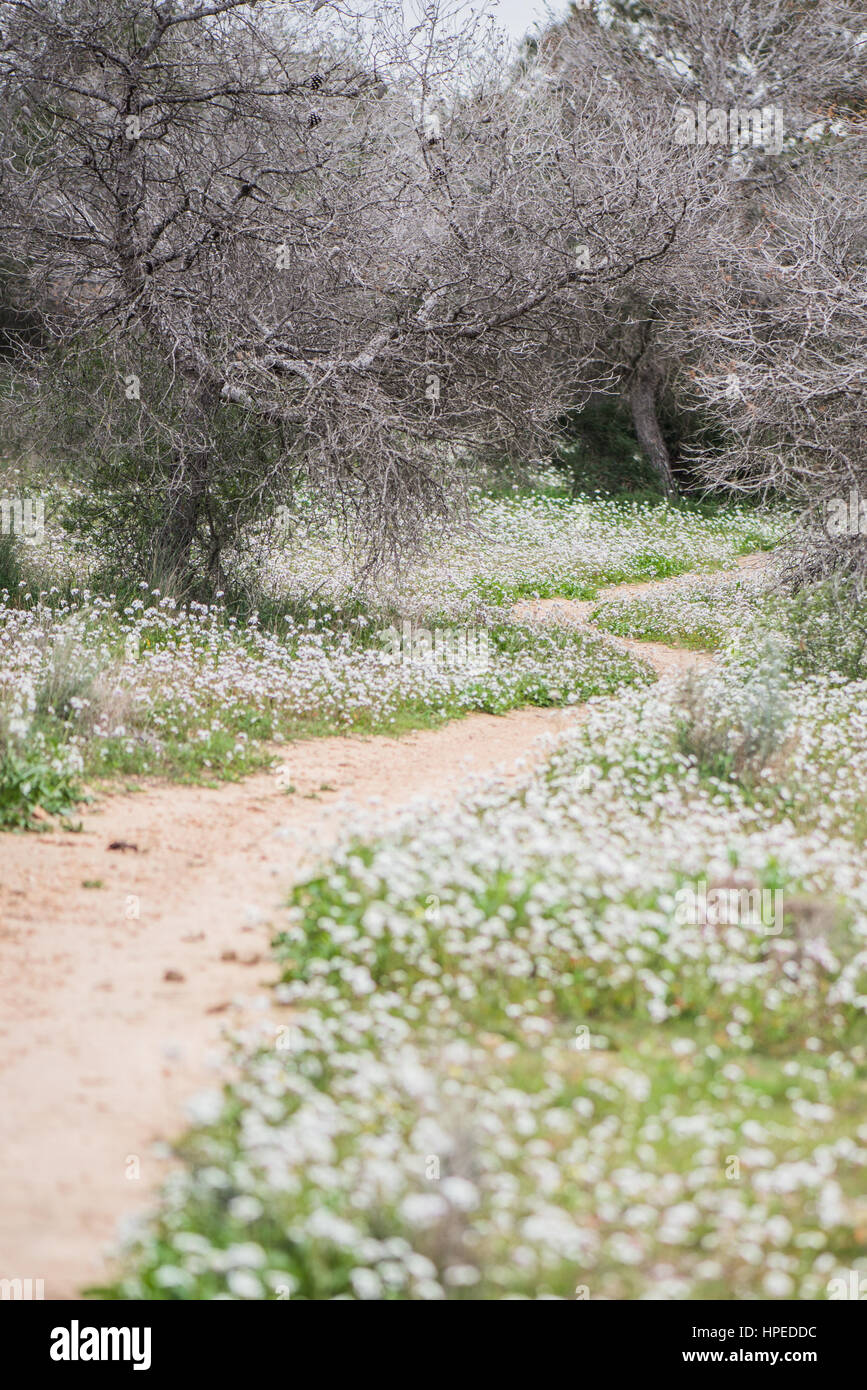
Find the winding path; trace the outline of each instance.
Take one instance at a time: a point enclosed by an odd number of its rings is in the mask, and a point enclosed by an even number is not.
[[[186,1102],[194,1092],[219,1087],[226,1074],[224,1034],[257,1024],[279,1027],[280,1011],[270,990],[275,970],[268,949],[289,885],[363,814],[368,832],[378,833],[419,799],[441,805],[458,799],[478,781],[515,778],[549,752],[552,738],[584,717],[583,706],[564,710],[521,709],[502,716],[474,714],[440,728],[400,737],[331,737],[281,747],[282,769],[213,788],[153,785],[140,792],[109,795],[83,813],[81,833],[0,834],[0,1089],[4,1135],[0,1155],[0,1277],[43,1279],[46,1299],[69,1298],[107,1276],[106,1250],[121,1218],[148,1204],[167,1167],[154,1145],[184,1128]],[[708,656],[658,644],[608,638],[666,675],[709,662]],[[594,605],[555,599],[516,604],[515,614],[585,625]],[[604,590],[601,597],[665,590],[671,580]],[[747,556],[731,578],[758,560]]]

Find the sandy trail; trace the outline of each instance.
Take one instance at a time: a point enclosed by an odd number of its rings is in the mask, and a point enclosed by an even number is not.
[[[106,1252],[120,1218],[146,1205],[166,1170],[153,1145],[183,1128],[189,1096],[219,1086],[226,1076],[224,1033],[255,1023],[279,1026],[281,1011],[270,995],[275,971],[268,949],[289,885],[363,812],[377,832],[419,798],[440,806],[465,793],[476,780],[516,777],[547,754],[554,737],[585,716],[580,706],[569,710],[522,709],[503,716],[471,715],[442,728],[395,737],[334,737],[286,745],[278,751],[284,769],[213,788],[152,785],[137,793],[111,794],[83,813],[80,833],[0,834],[0,1084],[4,1135],[0,1157],[0,1277],[43,1279],[46,1299],[71,1297],[107,1276]],[[609,638],[666,674],[704,663],[709,657],[660,645]],[[593,605],[551,600],[517,606],[516,612],[584,624]],[[664,588],[670,580],[612,591]],[[117,840],[135,848],[108,849]]]
[[[575,600],[556,598],[527,600],[514,605],[512,612],[516,618],[566,623],[573,625],[591,627],[590,616],[599,602],[612,598],[632,598],[647,594],[657,596],[681,587],[686,583],[710,579],[733,583],[745,573],[765,569],[770,557],[765,552],[739,557],[731,570],[709,572],[705,574],[684,574],[661,580],[645,581],[602,587],[594,600]],[[691,669],[706,667],[714,660],[710,654],[653,642],[617,637],[606,634],[607,638],[640,660],[646,661],[660,676],[677,675]]]
[[[4,1137],[0,1154],[0,1277],[43,1278],[46,1298],[64,1298],[106,1275],[103,1251],[120,1216],[140,1206],[165,1171],[151,1151],[154,1139],[176,1133],[185,1121],[184,1101],[195,1091],[220,1085],[221,1034],[280,1011],[268,998],[275,973],[268,948],[285,892],[300,870],[337,840],[348,822],[366,810],[378,828],[416,799],[451,800],[477,777],[515,775],[551,747],[551,735],[579,717],[575,712],[530,709],[497,716],[475,715],[438,729],[395,738],[332,738],[288,745],[280,753],[296,792],[286,795],[286,774],[263,774],[215,788],[154,785],[136,794],[112,795],[82,815],[82,832],[0,836],[0,1078]],[[118,839],[138,849],[109,850]]]

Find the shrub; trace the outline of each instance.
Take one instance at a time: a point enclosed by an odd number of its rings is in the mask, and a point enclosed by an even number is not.
[[[19,584],[22,577],[22,571],[16,538],[12,535],[0,533],[0,591],[7,590],[12,598],[17,595]]]
[[[14,749],[0,740],[0,827],[30,827],[35,819],[34,813],[39,809],[51,816],[66,815],[82,798],[82,792],[71,773],[51,759],[43,745]]]
[[[82,645],[80,635],[73,630],[59,633],[52,643],[49,662],[36,691],[35,711],[38,716],[49,715],[66,722],[76,715],[91,691],[95,672],[93,659]]]
[[[785,604],[786,625],[791,644],[789,661],[792,668],[803,674],[824,674],[837,673],[850,680],[863,679],[867,674],[867,601],[856,592],[855,582],[851,577],[838,576],[805,586],[789,597]]]
[[[694,759],[703,777],[737,781],[750,788],[784,741],[791,717],[786,669],[787,654],[785,641],[773,634],[767,634],[746,653],[731,656],[723,668],[706,673],[691,672],[681,687],[675,736],[679,752]]]
[[[634,432],[628,408],[620,397],[601,396],[590,401],[585,408],[566,417],[563,427],[563,441],[555,461],[556,465],[569,479],[573,495],[598,490],[609,493],[624,491],[659,496],[659,483],[653,468],[644,458]]]

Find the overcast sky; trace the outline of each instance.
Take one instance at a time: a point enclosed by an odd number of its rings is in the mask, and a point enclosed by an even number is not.
[[[508,30],[514,38],[519,39],[536,26],[537,21],[543,20],[548,16],[561,17],[568,8],[568,0],[494,0],[490,7],[502,27]]]

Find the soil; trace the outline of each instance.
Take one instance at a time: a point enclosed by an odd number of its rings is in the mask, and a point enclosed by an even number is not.
[[[277,770],[214,787],[151,784],[136,792],[104,794],[81,814],[81,830],[0,835],[0,1077],[5,1135],[0,1156],[0,1277],[43,1279],[46,1299],[70,1298],[108,1277],[107,1251],[121,1219],[148,1205],[166,1172],[165,1143],[185,1127],[187,1102],[196,1091],[219,1089],[228,1075],[226,1035],[257,1026],[275,1030],[285,1018],[270,989],[276,972],[269,950],[290,886],[363,815],[367,833],[378,833],[422,799],[431,814],[469,791],[475,782],[515,778],[549,753],[553,738],[585,717],[582,706],[567,710],[522,709],[503,716],[475,714],[441,727],[399,737],[329,737],[275,748]],[[706,654],[609,637],[668,676],[711,661]],[[585,625],[594,604],[555,599],[516,604],[515,613]],[[603,597],[664,590],[673,580],[603,590]],[[733,575],[765,558],[748,557]]]

